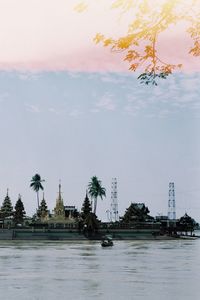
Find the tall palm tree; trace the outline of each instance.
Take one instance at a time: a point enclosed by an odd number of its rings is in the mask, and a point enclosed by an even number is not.
[[[92,199],[94,199],[94,214],[96,214],[97,202],[97,198],[100,197],[101,199],[106,196],[106,189],[103,187],[102,186],[101,181],[95,176],[94,175],[91,179],[91,180],[88,185],[88,192]]]
[[[35,191],[37,195],[37,200],[38,208],[39,210],[39,192],[40,188],[42,190],[44,190],[43,185],[42,187],[42,182],[46,181],[40,178],[42,177],[38,174],[36,174],[32,177],[30,187]]]

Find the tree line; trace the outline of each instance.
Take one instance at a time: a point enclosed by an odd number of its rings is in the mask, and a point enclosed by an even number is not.
[[[101,179],[100,181],[97,177],[98,176],[93,176],[91,179],[91,180],[88,185],[88,193],[91,197],[91,199],[95,202],[93,203],[92,201],[91,205],[94,204],[93,207],[94,205],[93,211],[95,215],[96,213],[98,196],[99,197],[102,199],[103,199],[103,197],[106,197],[106,190],[102,185]],[[38,209],[39,209],[40,205],[39,204],[39,192],[40,190],[44,190],[42,183],[46,181],[43,179],[40,178],[42,177],[38,174],[35,174],[32,178],[31,180],[30,187],[36,192]]]
[[[8,194],[8,189],[7,193],[0,210],[0,218],[7,218],[12,217],[15,224],[22,223],[26,214],[20,193],[18,199],[15,205],[14,210],[12,205],[11,200]],[[83,207],[83,211],[87,212],[88,208],[91,213],[93,209],[93,214],[96,215],[97,205],[97,200],[99,196],[102,200],[106,195],[106,189],[102,185],[101,180],[98,179],[97,176],[93,176],[90,181],[88,185],[88,193],[92,199],[90,203],[88,196],[86,198],[86,203],[84,201]],[[47,203],[44,198],[44,193],[43,198],[40,203],[39,195],[39,191],[44,189],[43,184],[45,180],[41,178],[40,174],[36,173],[30,180],[30,188],[36,192],[37,206],[37,217],[41,217],[45,215],[48,211]],[[86,204],[86,208],[84,208]]]

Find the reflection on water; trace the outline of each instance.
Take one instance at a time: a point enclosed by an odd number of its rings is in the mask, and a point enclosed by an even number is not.
[[[0,299],[10,300],[15,299],[26,300],[79,299],[124,300],[141,299],[168,300],[179,299],[183,300],[194,299],[199,299],[200,287],[199,281],[200,267],[200,239],[191,241],[178,240],[168,241],[115,241],[114,247],[110,248],[102,248],[99,242],[92,242],[88,241],[80,242],[14,241],[1,241],[0,248],[0,283],[1,295]]]

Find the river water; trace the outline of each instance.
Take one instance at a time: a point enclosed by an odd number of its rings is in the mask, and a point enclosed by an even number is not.
[[[84,299],[127,300],[138,299],[153,300],[179,300],[192,299],[196,300],[200,299],[200,239],[196,240],[147,241],[115,241],[113,247],[109,248],[102,248],[99,242],[83,241],[85,242],[35,241],[0,241],[0,299],[9,300],[15,299],[26,300]]]

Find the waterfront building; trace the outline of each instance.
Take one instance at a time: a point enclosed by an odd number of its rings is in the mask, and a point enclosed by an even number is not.
[[[147,208],[144,203],[131,203],[131,205],[127,208],[123,217],[119,219],[124,223],[128,223],[126,224],[141,222],[151,222],[155,219],[153,217],[149,215],[150,210],[149,212],[148,206]]]
[[[74,219],[75,215],[77,211],[75,207],[76,206],[71,206],[67,205],[69,206],[64,206],[65,213],[65,217],[70,219]]]

